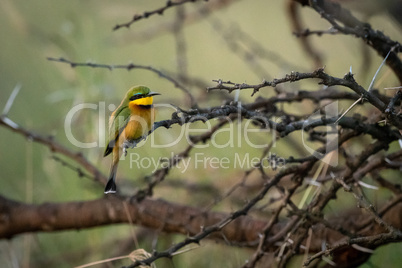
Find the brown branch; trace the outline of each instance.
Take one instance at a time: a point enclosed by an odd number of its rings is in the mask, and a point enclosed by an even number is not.
[[[0,196],[0,238],[11,238],[19,234],[30,232],[52,232],[62,230],[78,230],[93,227],[121,223],[130,223],[124,208],[124,203],[128,206],[133,223],[154,229],[159,229],[168,232],[194,235],[202,231],[202,226],[210,226],[227,217],[226,213],[212,212],[206,213],[200,209],[188,206],[170,203],[162,200],[154,200],[146,198],[139,203],[132,199],[116,195],[108,195],[103,198],[89,201],[57,203],[46,203],[38,205],[21,203]],[[258,231],[264,226],[264,222],[252,218],[248,216],[243,216],[222,229],[221,234],[211,235],[215,238],[221,238],[222,234],[229,240],[248,243],[258,239]]]
[[[198,234],[202,234],[212,226],[236,215],[238,217],[216,232],[207,233],[209,238],[227,241],[256,247],[259,236],[268,225],[273,233],[279,233],[287,224],[283,222],[273,224],[242,214],[229,214],[218,212],[206,212],[198,208],[183,205],[175,204],[161,200],[145,199],[139,203],[132,199],[116,195],[110,195],[103,198],[90,201],[57,203],[46,203],[37,205],[18,202],[0,196],[0,238],[11,238],[19,234],[30,232],[52,232],[64,230],[78,230],[105,225],[124,223],[130,223],[130,218],[134,224],[171,233],[178,233],[189,236],[190,242],[198,242],[193,238]],[[367,235],[347,241],[373,247],[388,243],[402,240],[401,236],[397,234],[391,235],[383,232],[382,228],[375,228]],[[310,252],[319,252],[321,248],[321,242],[324,240],[331,244],[345,237],[336,231],[328,229],[323,225],[314,225],[315,233]],[[357,224],[361,215],[354,209],[328,219],[335,225],[340,225],[345,229],[353,229],[353,225]],[[384,219],[395,228],[401,228],[402,223],[397,215],[402,215],[402,205],[399,198],[399,203],[386,211]],[[130,213],[129,218],[124,207],[127,206]],[[345,217],[350,220],[344,221]]]

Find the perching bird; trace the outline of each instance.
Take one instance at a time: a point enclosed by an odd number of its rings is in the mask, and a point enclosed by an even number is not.
[[[153,104],[153,96],[161,94],[155,92],[151,92],[149,88],[144,86],[134,86],[128,90],[120,105],[117,108],[112,114],[109,120],[109,139],[103,156],[108,156],[111,152],[113,156],[109,179],[106,185],[104,193],[107,194],[116,192],[116,186],[115,181],[117,169],[121,154],[126,152],[126,148],[130,146],[135,147],[137,143],[146,138],[147,134],[152,127],[155,118]]]

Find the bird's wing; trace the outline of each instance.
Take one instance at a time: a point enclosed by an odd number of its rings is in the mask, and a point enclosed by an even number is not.
[[[130,119],[130,111],[127,105],[122,107],[120,107],[111,115],[109,123],[109,138],[104,154],[104,156],[106,156],[112,152],[116,142],[118,141],[120,135],[124,129],[127,125]]]

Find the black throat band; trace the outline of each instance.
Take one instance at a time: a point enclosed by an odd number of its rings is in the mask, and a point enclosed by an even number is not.
[[[152,103],[151,105],[138,105],[139,107],[145,109],[149,109],[153,107]]]

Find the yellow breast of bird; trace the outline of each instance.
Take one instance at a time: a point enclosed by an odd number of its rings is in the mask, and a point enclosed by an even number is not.
[[[149,105],[145,106],[137,105],[131,105],[129,106],[131,113],[130,119],[121,135],[120,143],[126,140],[135,140],[147,135],[153,124],[155,116],[154,113],[154,109]]]

